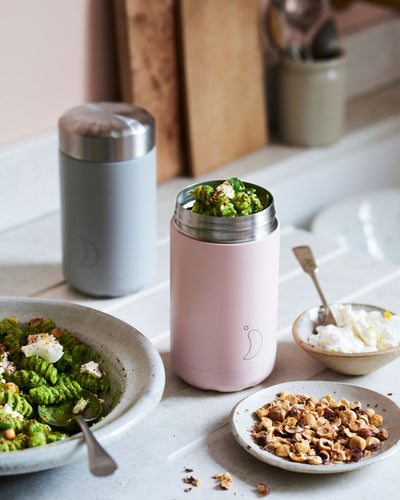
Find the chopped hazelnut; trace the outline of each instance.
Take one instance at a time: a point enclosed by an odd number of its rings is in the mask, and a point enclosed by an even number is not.
[[[285,425],[284,428],[285,432],[289,434],[296,434],[302,428],[300,428],[296,425],[297,426],[291,425]]]
[[[361,429],[357,431],[357,435],[365,439],[366,439],[374,434],[373,433],[370,429],[366,428],[361,428]]]
[[[10,440],[14,439],[16,437],[15,430],[12,428],[8,428],[10,429],[7,429],[0,431],[4,438]]]
[[[223,473],[218,473],[213,475],[212,477],[216,479],[220,479],[220,484],[221,488],[226,489],[230,489],[232,485],[232,479],[231,475],[227,472]]]
[[[387,439],[388,437],[388,431],[387,433],[386,429],[381,429],[377,435],[375,436],[381,441],[383,441]]]
[[[386,429],[377,429],[382,425],[383,418],[370,408],[363,412],[359,400],[349,403],[345,398],[335,401],[329,394],[320,400],[300,394],[293,395],[286,391],[281,393],[275,402],[266,404],[256,413],[260,419],[260,423],[254,427],[252,435],[259,446],[281,458],[312,465],[348,462],[361,459],[375,451],[388,436]]]
[[[310,451],[310,445],[308,441],[299,441],[301,442],[296,442],[294,445],[297,452],[298,453],[307,453],[307,455]]]
[[[4,389],[7,390],[8,390],[14,394],[16,394],[19,392],[19,388],[15,383],[11,382],[8,382],[4,384]]]
[[[262,419],[262,418],[267,416],[268,414],[268,409],[264,408],[263,408],[256,410],[256,413],[259,418]]]
[[[321,426],[316,429],[317,436],[329,438],[330,437],[334,434],[335,430],[332,426],[330,426],[324,425],[326,426]]]
[[[319,402],[318,398],[314,397],[316,396],[312,396],[307,399],[307,402],[311,403],[314,406],[316,406]]]
[[[268,413],[268,417],[274,421],[284,422],[283,421],[286,415],[286,411],[284,409],[277,406],[275,406],[271,408]]]
[[[377,427],[381,426],[383,422],[383,418],[382,416],[375,413],[375,414],[371,416],[369,420],[371,424]]]
[[[281,444],[276,450],[276,455],[281,457],[285,457],[289,456],[290,450],[290,446],[286,444]]]
[[[318,442],[318,446],[320,450],[332,450],[334,445],[333,441],[330,440],[325,438],[320,438]]]
[[[270,490],[265,484],[261,483],[260,482],[257,486],[257,489],[258,493],[262,494],[266,496],[270,494]]]
[[[310,427],[314,427],[316,423],[316,421],[315,416],[309,413],[306,413],[302,418],[301,420],[303,424]]]
[[[43,318],[41,317],[35,317],[37,318],[32,318],[29,323],[30,325],[35,326],[40,326],[42,324],[43,320]]]
[[[344,425],[348,425],[351,423],[356,421],[357,417],[354,411],[348,409],[346,410],[340,411],[339,416],[341,420]]]
[[[366,440],[361,437],[356,435],[351,438],[350,439],[348,444],[350,449],[354,449],[358,448],[362,451],[364,451],[366,447]]]
[[[55,338],[60,339],[63,337],[63,332],[62,330],[58,328],[53,328],[50,333],[55,337]]]
[[[381,441],[376,437],[370,436],[366,438],[366,447],[368,450],[371,449],[376,449],[377,446],[380,445]]]
[[[303,453],[294,453],[290,452],[289,455],[290,459],[293,461],[303,463],[307,461],[307,455]]]

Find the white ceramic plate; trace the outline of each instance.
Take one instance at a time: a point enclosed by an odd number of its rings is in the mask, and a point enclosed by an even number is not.
[[[249,453],[258,459],[270,465],[295,472],[321,474],[346,472],[355,470],[382,460],[394,454],[400,448],[400,409],[391,399],[378,393],[364,388],[342,383],[318,381],[294,381],[280,384],[266,388],[247,397],[237,404],[231,412],[231,426],[233,434],[240,445]],[[383,426],[389,433],[389,437],[380,449],[363,458],[357,462],[325,465],[313,465],[293,462],[275,455],[260,448],[255,442],[251,436],[253,425],[257,423],[258,418],[254,416],[254,412],[268,402],[273,402],[279,393],[284,391],[288,391],[295,394],[300,393],[321,398],[329,393],[335,400],[343,397],[349,401],[360,401],[364,410],[368,405],[384,417]]]
[[[104,446],[126,437],[127,433],[157,406],[163,393],[165,381],[165,373],[162,361],[157,351],[148,339],[130,325],[112,316],[93,309],[67,302],[43,299],[16,297],[0,298],[0,320],[15,315],[21,323],[27,322],[34,317],[52,318],[58,327],[65,329],[76,335],[81,340],[91,346],[95,352],[100,352],[102,360],[110,376],[111,390],[110,401],[115,395],[115,406],[104,418],[92,428],[97,439]],[[0,453],[0,475],[7,475],[33,472],[48,469],[72,462],[86,456],[86,447],[81,433],[65,440],[41,447],[4,453]],[[118,463],[118,455],[113,457]]]
[[[368,253],[376,258],[399,264],[400,260],[399,248],[400,244],[400,189],[387,189],[367,192],[361,194],[348,197],[329,206],[316,215],[311,226],[312,232],[327,239],[332,240],[345,247],[361,252]]]

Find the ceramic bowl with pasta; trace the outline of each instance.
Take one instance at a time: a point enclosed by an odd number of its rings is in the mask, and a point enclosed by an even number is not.
[[[0,298],[0,347],[2,364],[0,378],[0,425],[5,429],[0,429],[0,475],[39,471],[65,464],[82,458],[87,454],[81,432],[66,432],[53,429],[37,421],[37,405],[60,404],[67,400],[79,402],[80,390],[88,390],[98,395],[103,402],[103,415],[91,428],[103,447],[123,437],[157,406],[161,398],[165,381],[164,367],[158,353],[149,340],[134,328],[112,316],[93,309],[62,301],[19,297]],[[53,350],[48,361],[41,354],[38,338],[47,349],[49,341],[62,346],[62,357]],[[97,377],[96,370],[101,371]]]

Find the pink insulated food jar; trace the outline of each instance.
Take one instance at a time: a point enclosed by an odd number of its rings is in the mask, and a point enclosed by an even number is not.
[[[191,211],[194,199],[190,193],[198,184],[187,187],[178,194],[170,228],[170,255],[171,333],[171,353],[173,370],[189,384],[200,388],[221,391],[236,391],[259,384],[270,374],[274,366],[276,356],[279,259],[279,225],[276,216],[272,194],[260,186],[245,183],[246,188],[255,188],[258,197],[268,197],[269,205],[258,213],[237,217],[220,217],[201,214]],[[224,181],[212,181],[205,183],[215,187]]]

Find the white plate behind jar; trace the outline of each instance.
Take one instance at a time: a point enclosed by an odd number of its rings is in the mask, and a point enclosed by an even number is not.
[[[340,245],[356,251],[367,253],[378,259],[384,260],[400,265],[400,189],[384,189],[382,190],[368,191],[357,195],[348,197],[338,202],[332,204],[317,214],[312,223],[311,230],[319,236],[334,241]]]

